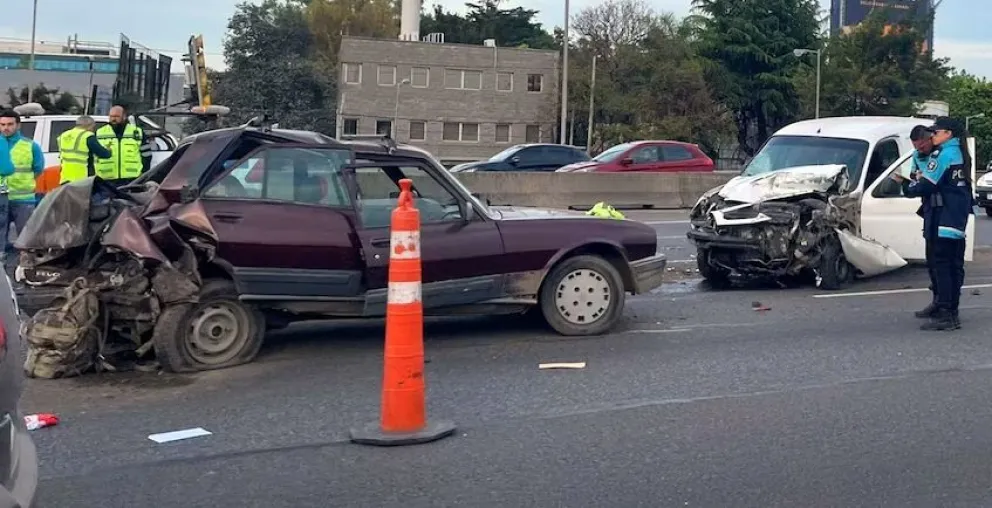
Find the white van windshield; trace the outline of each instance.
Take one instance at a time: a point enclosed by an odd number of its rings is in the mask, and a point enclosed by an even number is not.
[[[858,182],[868,153],[869,144],[862,140],[805,136],[772,136],[759,152],[748,164],[743,172],[743,176],[752,176],[793,167],[815,165],[842,164],[847,166],[851,181]]]

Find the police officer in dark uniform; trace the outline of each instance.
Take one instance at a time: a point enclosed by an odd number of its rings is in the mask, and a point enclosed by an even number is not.
[[[940,150],[935,150],[932,138],[933,132],[930,128],[923,125],[917,125],[911,131],[910,138],[915,150],[913,154],[913,169],[911,175],[911,180],[902,179],[903,194],[909,196],[912,191],[908,188],[911,182],[915,182],[927,167],[932,156],[936,157]],[[930,290],[932,294],[932,301],[925,308],[914,313],[917,318],[926,319],[933,317],[937,310],[937,285],[936,276],[933,266],[933,248],[936,243],[925,237],[925,252],[930,281]],[[916,214],[924,218],[929,201],[927,198],[921,198],[922,203]]]
[[[933,271],[936,284],[936,309],[931,313],[929,321],[920,327],[924,330],[952,330],[960,328],[958,309],[964,277],[965,238],[968,221],[973,212],[974,198],[970,178],[971,158],[966,145],[966,135],[961,122],[947,117],[941,117],[936,120],[932,128],[933,133],[932,140],[936,148],[920,175],[906,187],[907,195],[921,197],[926,201],[921,209],[924,221],[924,234],[927,242],[932,244],[932,258],[928,263]]]

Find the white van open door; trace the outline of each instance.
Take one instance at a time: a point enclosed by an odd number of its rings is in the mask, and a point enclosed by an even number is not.
[[[866,188],[861,200],[861,234],[864,238],[876,241],[891,248],[908,261],[925,261],[925,243],[922,235],[923,221],[916,213],[920,205],[920,199],[903,196],[901,185],[889,178],[894,171],[898,171],[907,179],[913,170],[912,152],[908,152],[887,169],[878,179]],[[973,214],[968,220],[965,257],[965,261],[972,261],[974,256],[975,234],[975,218]],[[971,181],[975,182],[976,172],[974,157],[971,166]],[[970,152],[974,154],[975,138],[969,138],[968,145]]]

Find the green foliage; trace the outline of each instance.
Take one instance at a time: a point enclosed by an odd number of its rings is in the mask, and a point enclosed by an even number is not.
[[[932,21],[932,16],[918,17],[911,13],[901,17],[897,23],[889,21],[889,13],[880,9],[849,33],[835,38],[827,45],[822,73],[823,79],[823,115],[829,116],[887,115],[908,116],[916,113],[916,105],[926,100],[936,98],[945,85],[949,70],[946,59],[935,59],[926,48],[926,28]]]
[[[312,130],[329,134],[334,134],[335,88],[336,71],[314,56],[314,45],[309,26],[305,7],[296,2],[266,0],[260,4],[242,3],[229,23],[224,49],[228,69],[223,73],[213,75],[212,89],[214,102],[231,108],[232,114],[223,120],[224,125],[239,124],[261,113],[267,113],[285,128]],[[186,124],[187,129],[197,129],[200,123],[195,120]]]
[[[484,0],[478,3],[465,3],[469,10],[464,16],[444,10],[440,5],[435,5],[432,11],[422,17],[420,30],[422,34],[438,32],[445,34],[445,43],[481,44],[485,39],[495,39],[500,47],[524,47],[536,49],[551,49],[559,47],[552,36],[534,19],[538,11],[517,7],[509,9],[500,8],[500,0]]]
[[[988,80],[971,75],[964,72],[959,72],[950,77],[946,88],[942,97],[949,103],[951,116],[963,119],[982,114],[987,116],[982,118],[971,118],[969,126],[970,133],[976,138],[977,160],[979,170],[983,170],[992,160],[992,84]]]
[[[819,31],[818,4],[816,0],[692,0],[698,14],[690,22],[695,31],[692,35],[699,53],[704,60],[707,80],[715,95],[734,115],[738,143],[746,154],[753,155],[768,136],[777,129],[797,119],[800,107],[792,73],[797,64],[792,52],[799,48],[817,49],[820,45],[817,36]]]
[[[84,108],[76,98],[71,93],[61,91],[57,88],[48,88],[43,84],[39,84],[33,90],[32,101],[41,105],[48,114],[81,114]],[[18,91],[13,88],[8,88],[7,93],[7,103],[11,108],[28,102],[28,87],[24,87]]]

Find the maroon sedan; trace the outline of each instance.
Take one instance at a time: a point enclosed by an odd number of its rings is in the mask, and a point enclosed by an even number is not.
[[[626,293],[643,293],[660,286],[666,262],[652,228],[636,221],[593,218],[577,212],[492,206],[471,193],[426,151],[385,140],[344,142],[313,133],[245,127],[207,132],[186,138],[171,156],[137,181],[127,196],[104,198],[103,182],[92,178],[62,186],[42,201],[17,244],[23,253],[18,273],[20,298],[34,310],[48,304],[68,283],[81,277],[98,282],[108,309],[111,330],[125,330],[135,345],[151,342],[160,364],[172,371],[215,369],[248,362],[257,354],[266,330],[303,320],[339,317],[379,317],[385,315],[390,236],[389,226],[401,179],[411,179],[421,219],[423,301],[426,314],[514,314],[532,310],[563,335],[593,335],[608,332],[622,315]]]
[[[557,172],[712,172],[715,168],[713,160],[703,153],[697,145],[673,141],[637,141],[614,146],[588,161],[571,164],[558,169]]]

